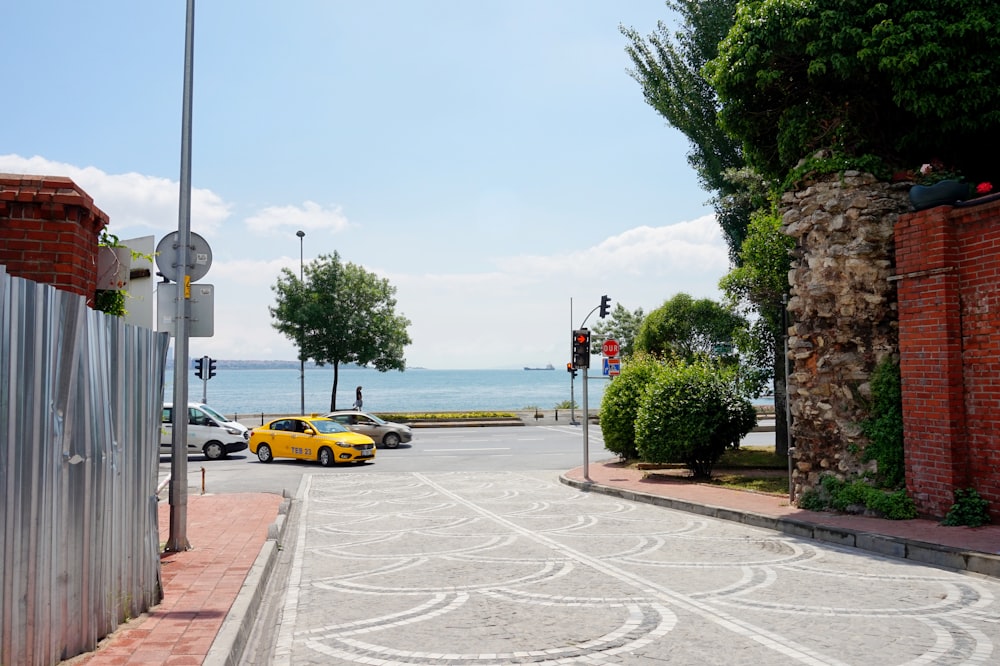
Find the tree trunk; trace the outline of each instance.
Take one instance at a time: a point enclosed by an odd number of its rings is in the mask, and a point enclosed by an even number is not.
[[[337,410],[336,403],[337,390],[339,378],[339,362],[333,362],[334,376],[331,395],[330,408],[331,412]]]

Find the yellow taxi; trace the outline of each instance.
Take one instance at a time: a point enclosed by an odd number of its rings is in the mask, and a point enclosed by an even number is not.
[[[377,450],[374,441],[369,437],[349,430],[337,422],[327,418],[314,415],[282,417],[255,428],[250,432],[249,449],[263,463],[269,463],[275,458],[289,458],[307,460],[318,460],[323,467],[338,463],[373,461]]]

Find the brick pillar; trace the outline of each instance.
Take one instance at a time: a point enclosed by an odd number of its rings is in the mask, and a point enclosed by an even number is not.
[[[936,516],[944,516],[953,502],[953,489],[970,486],[964,395],[960,285],[956,238],[950,219],[951,207],[939,207],[901,216],[895,228],[898,300],[900,365],[902,382],[906,477],[908,490],[916,501],[921,512]]]
[[[0,264],[4,264],[9,274],[79,294],[91,301],[96,290],[98,241],[100,232],[109,222],[108,216],[94,205],[93,199],[68,178],[61,177],[0,174]]]

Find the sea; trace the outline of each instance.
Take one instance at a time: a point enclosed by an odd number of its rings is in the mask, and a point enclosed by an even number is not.
[[[336,405],[337,409],[350,409],[354,403],[356,387],[363,386],[364,410],[378,412],[518,411],[533,408],[551,410],[573,399],[578,409],[582,407],[582,378],[578,375],[571,388],[571,376],[566,370],[524,369],[456,370],[410,369],[383,373],[370,368],[342,367],[339,372]],[[190,401],[201,401],[204,395],[207,403],[225,415],[234,415],[299,413],[301,400],[300,368],[228,368],[220,361],[216,376],[206,381],[189,374],[188,397]],[[329,411],[334,375],[332,366],[314,367],[307,366],[304,373],[305,409],[307,413]],[[597,410],[609,379],[600,375],[600,365],[588,376],[588,407]],[[173,369],[166,372],[165,401],[171,401],[173,394]]]

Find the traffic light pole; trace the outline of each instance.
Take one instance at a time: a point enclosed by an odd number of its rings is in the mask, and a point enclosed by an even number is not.
[[[582,382],[583,436],[583,477],[585,482],[591,482],[589,475],[589,421],[588,388],[588,381],[589,367],[583,367]]]
[[[600,305],[591,310],[584,319],[579,328],[573,332],[573,365],[583,371],[582,379],[583,443],[583,477],[586,482],[592,482],[589,476],[589,425],[588,380],[590,361],[590,331],[585,328],[586,322],[593,313],[600,310],[600,318],[605,318],[608,313],[611,299],[605,294],[601,299]]]

